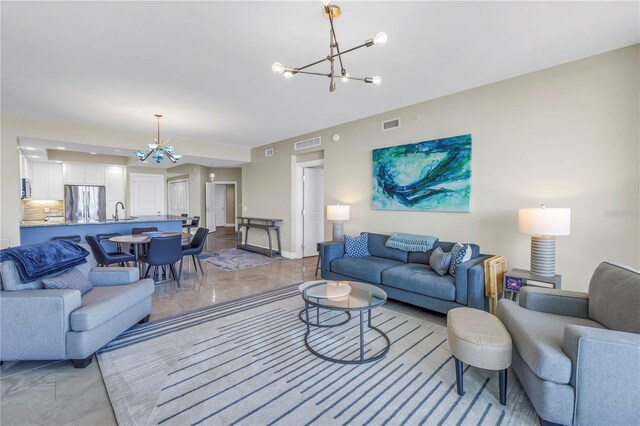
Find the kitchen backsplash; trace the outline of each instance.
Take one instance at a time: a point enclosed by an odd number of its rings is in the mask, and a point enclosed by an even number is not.
[[[34,200],[22,199],[22,221],[44,220],[47,216],[64,216],[64,202],[61,200]],[[48,211],[44,210],[48,209]]]

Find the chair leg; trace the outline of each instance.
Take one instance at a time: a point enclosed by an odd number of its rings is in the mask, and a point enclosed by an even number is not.
[[[507,387],[507,369],[504,369],[499,371],[499,390],[500,404],[502,405],[506,405]]]
[[[147,265],[146,271],[144,275],[144,278],[148,278],[149,277],[149,273],[150,271],[151,265]]]
[[[180,261],[179,271],[178,275],[178,279],[181,279],[181,277],[183,270],[183,263],[184,257],[182,257]]]
[[[178,287],[181,287],[180,280],[180,278],[176,271],[175,265],[174,264],[170,264],[169,266],[171,271],[171,273]]]
[[[456,358],[454,358],[455,362],[456,377],[457,391],[458,395],[463,395],[463,365],[462,361],[461,361]]]
[[[73,359],[71,360],[75,368],[85,368],[91,364],[93,358],[93,354],[91,354],[91,355],[84,359]]]
[[[197,273],[198,268],[197,268],[195,255],[190,256],[192,257],[192,264],[193,262],[195,272]]]
[[[200,270],[200,271],[203,277],[205,275],[204,272],[201,262],[200,258],[196,257]]]
[[[143,324],[148,322],[150,318],[150,314],[148,315],[139,321],[138,324]]]

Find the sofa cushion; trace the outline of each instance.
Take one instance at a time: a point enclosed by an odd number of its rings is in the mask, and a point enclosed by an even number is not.
[[[44,287],[41,278],[27,283],[23,283],[20,278],[17,268],[12,260],[7,260],[0,263],[0,272],[2,287],[3,290],[8,291],[16,291],[34,289],[43,289]]]
[[[454,242],[450,242],[438,241],[434,246],[434,248],[438,246],[442,248],[442,250],[446,252],[450,252],[453,248],[456,243]],[[480,256],[480,249],[479,245],[471,243],[461,243],[463,244],[467,244],[470,246],[471,250],[471,258],[469,259],[474,259],[479,256]]]
[[[97,287],[82,297],[82,307],[71,313],[70,319],[71,329],[74,331],[81,331],[90,330],[114,317],[124,311],[142,301],[153,294],[155,287],[153,280],[149,279],[144,279],[129,285]]]
[[[449,269],[449,274],[455,277],[458,265],[471,259],[472,254],[472,250],[469,244],[465,244],[455,243],[450,252],[451,254],[451,261]]]
[[[75,267],[61,274],[51,277],[43,278],[42,282],[47,289],[72,289],[79,290],[82,296],[92,290],[93,286],[89,280],[81,271]]]
[[[336,259],[331,262],[331,271],[343,275],[356,279],[378,284],[381,284],[381,273],[386,269],[403,264],[395,260],[371,256],[366,257],[354,258],[340,258]]]
[[[517,351],[535,375],[544,380],[560,384],[568,384],[571,378],[572,366],[570,358],[564,354],[562,349],[565,325],[578,325],[599,328],[604,328],[600,324],[592,320],[544,313],[525,309],[511,300],[501,299],[498,303],[497,315],[509,332]]]
[[[410,263],[400,265],[387,269],[382,272],[382,284],[399,289],[433,297],[444,300],[451,301],[455,301],[455,290],[454,277],[448,275],[440,276],[433,271],[430,266],[421,264]]]
[[[369,240],[368,245],[369,253],[373,256],[400,261],[406,263],[408,260],[408,252],[393,248],[386,247],[386,243],[389,237],[388,235],[369,233],[368,236]]]
[[[613,330],[635,333],[640,333],[640,271],[627,267],[603,262],[596,269],[591,279],[588,292],[589,300],[588,312],[590,318]]]
[[[345,251],[344,257],[349,257],[354,258],[365,257],[370,255],[368,251],[368,233],[363,233],[357,237],[354,237],[347,235],[344,236]]]

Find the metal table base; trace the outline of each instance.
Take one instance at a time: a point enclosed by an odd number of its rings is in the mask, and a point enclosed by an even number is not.
[[[388,353],[391,344],[387,335],[381,330],[371,324],[371,308],[359,310],[359,327],[360,359],[352,360],[347,360],[330,357],[322,354],[312,348],[308,341],[311,333],[311,326],[318,327],[333,327],[344,324],[346,321],[339,324],[323,325],[317,325],[310,322],[309,319],[310,303],[305,300],[305,321],[307,328],[304,338],[305,345],[310,352],[321,359],[332,362],[343,364],[363,364],[376,361],[384,357]],[[364,340],[365,328],[364,326],[364,316],[365,310],[368,314],[367,323],[368,328],[377,331],[384,339],[386,344],[384,349],[374,356],[365,359]],[[350,312],[345,310],[340,311],[348,313],[350,318]],[[301,310],[300,315],[303,314]]]

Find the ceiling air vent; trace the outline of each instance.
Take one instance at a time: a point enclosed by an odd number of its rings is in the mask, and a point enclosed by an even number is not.
[[[274,149],[272,148],[270,148],[265,150],[265,157],[270,157],[274,155]]]
[[[297,142],[294,145],[294,150],[299,150],[308,148],[316,146],[319,146],[321,143],[321,139],[320,137],[316,137],[314,138]]]
[[[384,121],[382,123],[381,129],[382,131],[386,131],[398,128],[400,127],[400,118],[395,118],[395,119]]]

